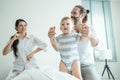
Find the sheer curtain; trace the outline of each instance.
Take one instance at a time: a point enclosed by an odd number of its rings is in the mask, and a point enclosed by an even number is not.
[[[109,61],[117,61],[116,55],[116,51],[114,39],[113,32],[112,23],[111,8],[110,4],[110,0],[82,0],[82,4],[85,8],[90,10],[90,14],[87,16],[89,17],[88,22],[89,25],[94,27],[94,28],[96,32],[99,36],[99,37],[102,42],[102,44],[105,45],[101,47],[104,47],[104,49],[111,49],[112,53],[112,60]],[[98,61],[102,61],[98,58],[100,57],[97,57],[97,51],[95,51],[95,60]]]

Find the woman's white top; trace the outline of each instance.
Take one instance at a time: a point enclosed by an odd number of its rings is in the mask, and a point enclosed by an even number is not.
[[[34,68],[38,68],[38,66],[34,56],[32,58],[29,62],[26,57],[28,56],[26,55],[28,55],[32,52],[36,45],[39,49],[40,48],[44,50],[45,50],[47,46],[46,43],[43,42],[39,39],[33,35],[27,35],[25,38],[21,39],[19,39],[19,42],[17,47],[18,49],[18,54],[17,52],[18,58],[15,58],[15,61],[13,63],[13,69],[16,70],[23,71],[25,69]]]

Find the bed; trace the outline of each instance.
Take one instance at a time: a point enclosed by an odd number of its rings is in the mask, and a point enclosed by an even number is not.
[[[57,70],[55,70],[52,68],[43,68],[39,69],[31,69],[23,71],[22,73],[13,79],[11,80],[78,80],[78,79],[71,75],[67,73],[61,72]]]

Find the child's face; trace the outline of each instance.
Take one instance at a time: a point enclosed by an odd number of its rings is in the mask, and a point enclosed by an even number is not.
[[[69,19],[65,20],[64,19],[61,23],[60,29],[63,33],[64,34],[68,34],[72,31],[73,25],[72,21]]]

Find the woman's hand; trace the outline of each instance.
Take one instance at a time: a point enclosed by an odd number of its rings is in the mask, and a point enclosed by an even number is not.
[[[30,61],[34,55],[32,52],[31,54],[30,54],[26,57],[28,61]]]
[[[16,40],[20,38],[20,34],[18,33],[17,33],[13,36],[12,40]]]
[[[14,41],[20,38],[20,34],[18,33],[17,33],[12,36],[10,41],[3,50],[3,55],[4,55],[8,54],[11,49],[12,44],[13,46]]]

